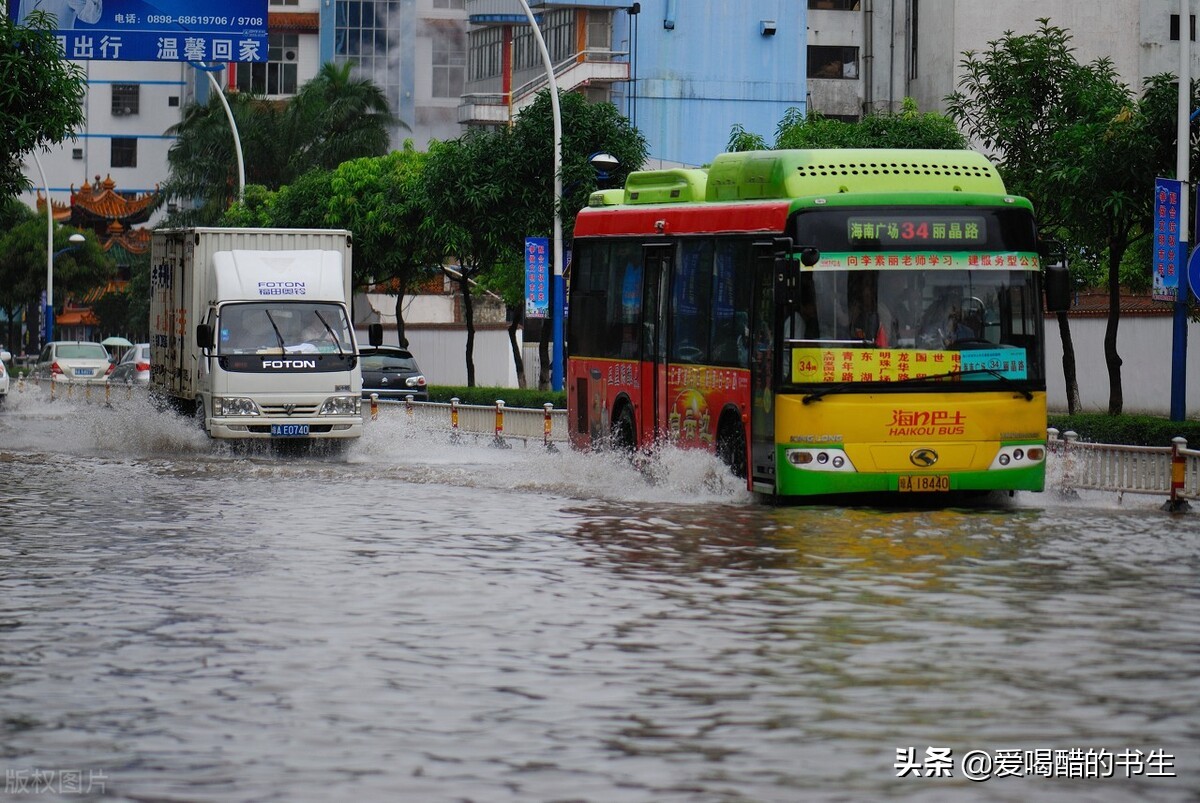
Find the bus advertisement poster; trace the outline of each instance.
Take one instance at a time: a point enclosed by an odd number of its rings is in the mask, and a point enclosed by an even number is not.
[[[547,237],[526,237],[525,242],[525,293],[526,309],[525,313],[527,318],[548,318],[549,308],[549,272],[548,268],[549,250],[549,242]]]
[[[1179,247],[1181,238],[1180,225],[1180,184],[1178,180],[1159,177],[1155,179],[1154,200],[1154,241],[1152,262],[1153,274],[1152,299],[1171,301],[1175,300],[1178,283]]]

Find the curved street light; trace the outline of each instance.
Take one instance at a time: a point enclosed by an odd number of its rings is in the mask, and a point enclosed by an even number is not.
[[[86,241],[86,236],[76,232],[68,238],[71,245],[49,254],[47,264],[47,288],[44,318],[44,345],[53,341],[54,318],[53,305],[53,264],[55,259],[62,254],[79,249]],[[50,239],[51,243],[53,235],[51,230]],[[49,206],[49,197],[47,201]]]

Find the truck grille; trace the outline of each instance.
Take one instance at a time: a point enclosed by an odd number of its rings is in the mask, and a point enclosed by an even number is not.
[[[287,405],[282,404],[278,405],[260,405],[264,415],[269,416],[309,416],[316,415],[320,405]]]

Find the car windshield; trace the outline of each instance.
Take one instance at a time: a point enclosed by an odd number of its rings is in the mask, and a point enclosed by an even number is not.
[[[293,302],[272,302],[268,303],[241,303],[228,305],[221,310],[217,325],[218,353],[223,355],[254,353],[322,353],[343,354],[354,351],[348,321],[341,306],[333,303]]]
[[[415,372],[419,370],[413,357],[394,354],[363,354],[361,361],[362,370],[398,370]]]
[[[56,359],[84,359],[107,360],[109,356],[104,347],[98,343],[72,343],[68,344],[59,344],[56,348]]]

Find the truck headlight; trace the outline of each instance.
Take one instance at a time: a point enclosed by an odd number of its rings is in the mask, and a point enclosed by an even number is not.
[[[217,417],[228,416],[257,416],[261,414],[257,405],[252,399],[244,397],[213,397],[213,415]]]
[[[361,397],[357,395],[352,396],[333,396],[326,399],[319,411],[319,415],[333,415],[337,416],[358,415],[361,413]]]

